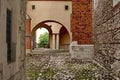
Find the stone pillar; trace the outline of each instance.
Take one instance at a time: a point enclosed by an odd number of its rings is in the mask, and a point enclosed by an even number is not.
[[[55,49],[55,34],[53,34],[53,38],[52,41],[53,41],[52,45],[52,49]]]
[[[59,34],[56,34],[56,49],[59,49]]]
[[[26,53],[30,53],[31,51],[31,19],[27,17],[26,22]]]

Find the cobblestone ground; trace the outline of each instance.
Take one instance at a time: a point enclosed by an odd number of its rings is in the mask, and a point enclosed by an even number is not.
[[[113,78],[109,79],[107,78],[107,74],[103,73],[101,68],[94,64],[90,62],[84,62],[80,60],[75,59],[71,59],[69,54],[34,54],[32,55],[27,55],[26,66],[26,72],[27,80],[112,80],[110,79],[114,80]]]

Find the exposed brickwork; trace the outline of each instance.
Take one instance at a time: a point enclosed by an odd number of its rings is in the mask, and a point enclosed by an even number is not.
[[[31,31],[31,26],[30,28],[31,24],[31,19],[27,19],[26,22],[26,49],[31,49],[31,35],[30,37]]]
[[[94,59],[107,69],[110,73],[107,75],[111,75],[114,76],[115,73],[120,79],[120,6],[114,7],[113,4],[113,0],[98,0],[98,4],[94,10],[94,34],[95,50],[95,55]],[[112,73],[110,72],[114,72],[114,74]],[[108,79],[110,80],[109,77]]]
[[[71,24],[72,37],[72,41],[77,41],[79,45],[80,44],[91,44],[92,42],[92,0],[72,0],[72,13],[71,17],[72,15],[71,19],[72,17]]]

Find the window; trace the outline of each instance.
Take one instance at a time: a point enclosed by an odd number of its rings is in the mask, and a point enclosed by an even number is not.
[[[35,9],[35,5],[32,5],[32,9],[34,10]]]
[[[67,5],[65,5],[65,10],[68,10],[69,8],[69,6]]]
[[[12,61],[11,56],[12,58],[11,53],[11,31],[12,23],[12,19],[11,10],[7,9],[7,13],[6,11],[7,15],[6,20],[6,36],[7,50],[7,61],[10,62]]]

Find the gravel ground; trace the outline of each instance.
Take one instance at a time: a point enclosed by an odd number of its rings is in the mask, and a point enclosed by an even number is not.
[[[116,80],[108,74],[107,75],[107,71],[105,74],[105,70],[103,73],[103,69],[102,69],[95,64],[94,64],[91,62],[84,62],[81,60],[75,59],[71,59],[71,58],[69,54],[39,54],[35,55],[36,54],[32,55],[27,55],[26,66],[26,74],[27,80]]]

